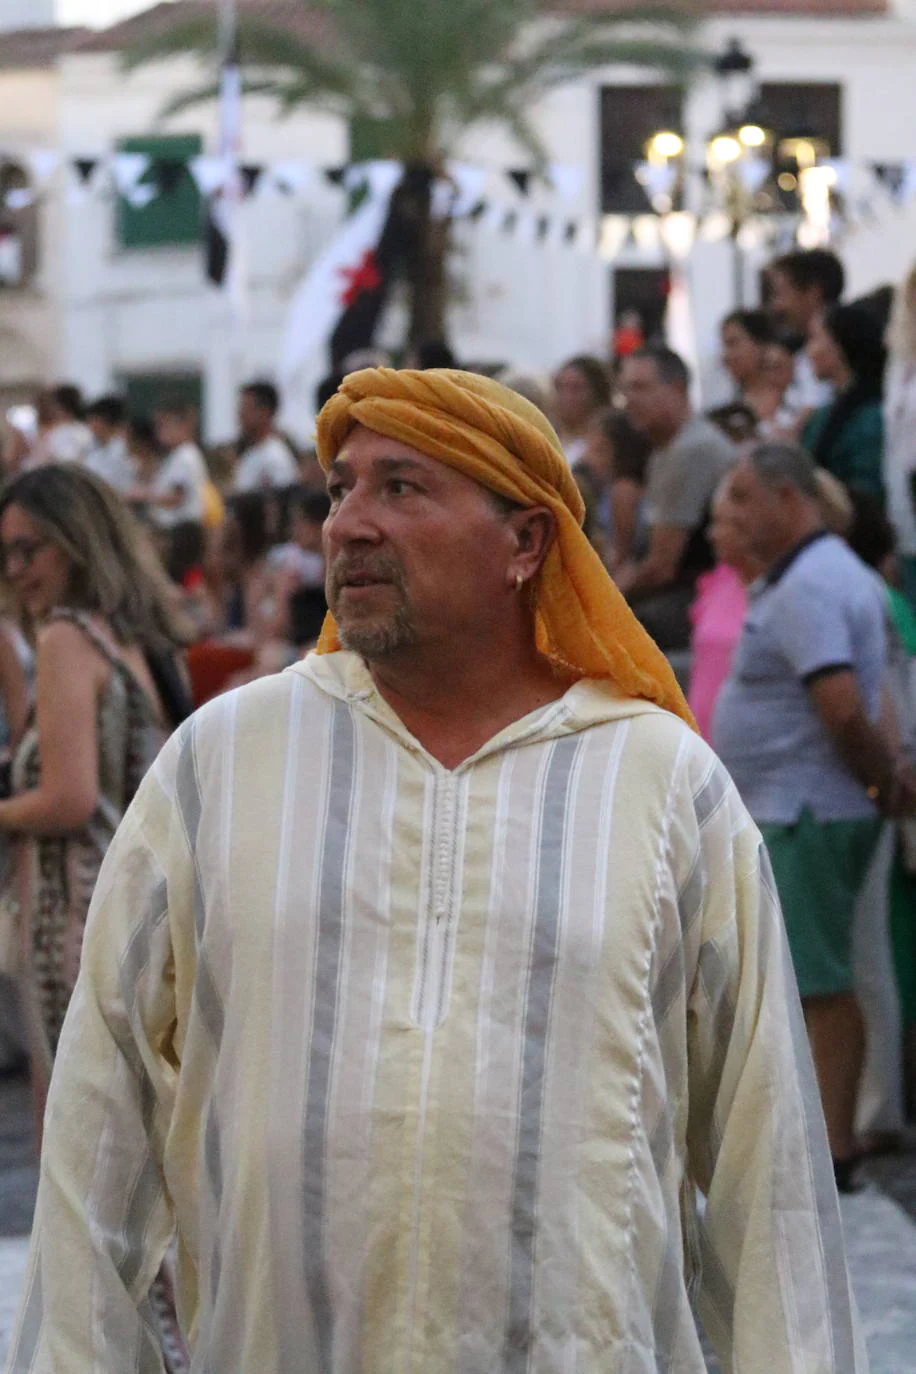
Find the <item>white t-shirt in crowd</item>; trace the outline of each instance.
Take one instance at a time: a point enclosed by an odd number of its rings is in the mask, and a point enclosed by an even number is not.
[[[247,449],[239,459],[235,472],[234,491],[238,493],[287,487],[296,484],[299,479],[296,463],[287,443],[278,434],[270,434],[263,440]]]
[[[302,549],[295,541],[274,548],[268,556],[269,565],[279,571],[294,575],[301,586],[310,587],[324,586],[325,566],[323,555],[319,552]]]
[[[123,437],[115,434],[107,443],[98,443],[89,451],[83,461],[84,467],[106,482],[115,490],[122,494],[129,492],[137,483],[137,474]]]
[[[41,434],[33,449],[29,466],[37,466],[48,463],[82,462],[94,444],[94,438],[90,428],[81,422],[74,420],[55,425]]]
[[[151,505],[149,513],[153,522],[163,528],[170,528],[189,521],[202,522],[204,513],[204,488],[209,479],[204,457],[197,445],[189,441],[171,451],[163,461],[150,484],[151,490],[156,494],[165,494],[176,488],[181,489],[182,497],[180,504],[172,508]]]

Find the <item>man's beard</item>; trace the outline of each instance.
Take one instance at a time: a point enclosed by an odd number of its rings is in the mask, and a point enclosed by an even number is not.
[[[383,556],[365,560],[348,559],[341,554],[329,570],[327,581],[327,594],[329,606],[337,622],[339,640],[343,648],[360,655],[368,661],[385,658],[403,649],[412,647],[418,643],[418,635],[410,613],[409,604],[400,568],[394,559]],[[341,593],[347,578],[355,574],[376,576],[385,580],[396,594],[396,602],[389,611],[370,614],[363,621],[358,615],[348,619],[340,617]]]

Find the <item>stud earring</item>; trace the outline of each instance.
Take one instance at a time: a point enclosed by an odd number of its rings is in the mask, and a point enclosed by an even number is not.
[[[515,579],[515,585],[516,591],[520,591],[522,589],[525,580],[522,574],[518,573]]]

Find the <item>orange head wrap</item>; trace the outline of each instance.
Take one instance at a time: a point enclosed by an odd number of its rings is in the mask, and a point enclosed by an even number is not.
[[[551,661],[582,676],[612,679],[627,695],[649,699],[693,724],[692,716],[665,657],[638,623],[583,532],[584,504],[552,426],[536,407],[516,393],[485,377],[449,369],[418,371],[371,368],[348,375],[320,412],[317,423],[317,456],[326,471],[357,423],[450,465],[501,496],[525,506],[542,505],[553,511],[558,533],[539,574],[535,603],[537,645]],[[317,650],[329,653],[340,648],[335,621],[328,615]]]

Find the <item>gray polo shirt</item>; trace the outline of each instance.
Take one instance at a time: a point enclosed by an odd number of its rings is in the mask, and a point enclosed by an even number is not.
[[[686,531],[688,539],[675,580],[691,582],[714,562],[705,535],[712,499],[724,474],[736,461],[737,449],[714,424],[699,416],[692,416],[668,445],[653,452],[648,463],[645,499],[645,516],[649,526],[670,526]]]
[[[751,815],[759,823],[793,823],[806,806],[819,821],[870,818],[876,812],[863,786],[845,769],[813,704],[808,685],[819,675],[845,667],[854,671],[869,719],[878,719],[886,656],[886,634],[882,592],[871,572],[838,537],[822,532],[808,540],[752,587],[749,608],[731,671],[718,700],[712,727],[713,745],[728,768]]]

